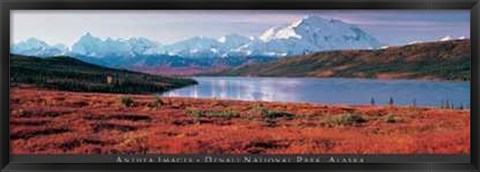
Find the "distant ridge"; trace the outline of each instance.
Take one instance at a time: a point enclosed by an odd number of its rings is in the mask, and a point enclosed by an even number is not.
[[[41,88],[65,91],[86,92],[119,93],[137,94],[156,93],[167,91],[172,89],[179,88],[190,85],[197,84],[196,81],[190,79],[167,77],[136,72],[125,70],[108,68],[93,64],[88,63],[69,57],[63,56],[44,58],[31,57],[27,56],[11,55],[11,82],[12,86],[20,86],[24,85],[37,87]]]
[[[459,80],[466,81],[470,80],[471,75],[470,66],[470,40],[466,39],[464,40],[452,40],[436,42],[420,43],[396,47],[392,47],[376,50],[351,50],[320,52],[307,55],[288,57],[274,61],[265,63],[245,65],[238,67],[210,73],[203,75],[236,76],[258,76],[281,77],[336,77],[359,78],[398,79],[418,79],[441,80]]]

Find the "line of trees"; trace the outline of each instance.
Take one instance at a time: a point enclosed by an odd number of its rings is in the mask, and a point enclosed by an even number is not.
[[[470,107],[461,103],[458,105],[453,104],[455,103],[448,101],[450,100],[441,100],[439,107],[439,108],[444,109],[469,109]],[[387,104],[387,105],[392,106],[393,106],[395,102],[393,97],[389,97]],[[375,98],[372,97],[370,100],[370,105],[374,106],[376,105],[376,101]],[[413,107],[417,107],[417,100],[415,99],[413,99],[411,104]]]

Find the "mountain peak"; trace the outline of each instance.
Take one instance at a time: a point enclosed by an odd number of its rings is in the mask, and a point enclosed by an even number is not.
[[[323,22],[327,22],[331,20],[334,20],[332,19],[329,20],[323,17],[316,15],[307,15],[303,17],[302,21],[308,21]]]
[[[246,37],[235,33],[231,34],[229,34],[222,37],[231,38],[241,38]]]
[[[84,35],[84,36],[89,37],[93,37],[91,33],[90,32],[86,32]]]
[[[295,28],[297,27],[293,25],[289,25],[291,26],[281,27],[273,27],[265,31],[259,38],[261,40],[265,42],[270,42],[268,41],[279,39],[287,39],[294,38],[301,39],[302,37],[301,35],[297,34]]]
[[[265,42],[267,42],[276,39],[285,39],[294,38],[301,39],[302,37],[301,35],[297,34],[296,29],[297,31],[297,28],[302,26],[309,27],[321,27],[321,25],[325,25],[322,23],[326,23],[329,21],[328,20],[322,17],[315,15],[306,15],[301,19],[290,24],[291,25],[273,27],[265,31],[259,38],[261,40]]]
[[[47,42],[46,44],[45,42],[33,37],[31,37],[26,40],[24,42],[31,45],[48,46]]]
[[[201,35],[199,36],[195,36],[190,39],[192,40],[210,40],[211,38]]]
[[[228,41],[244,40],[249,40],[251,39],[244,36],[237,34],[229,34],[224,36],[223,36],[218,39],[218,42],[223,43],[227,42]]]
[[[306,15],[300,20],[304,21],[309,20],[315,20],[319,21],[317,20],[327,21],[327,19],[323,17],[316,15],[308,14],[310,15]]]
[[[154,42],[144,37],[132,37],[127,40],[128,41],[132,41],[147,42]]]
[[[440,41],[448,41],[454,39],[454,38],[449,35],[446,36],[440,39]]]
[[[29,38],[25,41],[28,42],[44,42],[36,38],[32,37]]]
[[[41,40],[32,37],[18,43],[13,45],[11,51],[12,53],[16,54],[32,56],[44,57],[61,55],[65,53],[67,51],[65,46],[63,44],[59,44],[52,46]]]
[[[87,32],[84,34],[79,38],[80,40],[85,39],[93,39],[97,38],[93,36],[90,32]]]
[[[344,23],[343,21],[336,19],[332,18],[328,19],[317,15],[306,15],[301,19],[291,24],[293,25],[290,26],[294,27],[298,27],[301,25],[318,25],[336,23]]]
[[[357,27],[353,25],[348,24],[340,20],[332,18],[328,19],[317,15],[306,15],[301,19],[288,25],[281,27],[273,27],[264,32],[260,37],[261,41],[267,42],[276,39],[286,39],[293,38],[302,39],[302,31],[310,30],[307,32],[322,32],[321,29],[330,30],[334,30],[338,28],[346,28],[350,27],[356,29]]]
[[[79,38],[81,39],[79,40],[100,40],[100,39],[94,36],[89,32],[87,32]]]
[[[457,40],[463,40],[468,38],[466,36],[454,37],[453,37],[449,35],[446,36],[441,38],[437,41],[442,41],[440,42],[444,41]]]
[[[364,31],[359,27],[355,25],[347,23],[337,19],[327,19],[323,17],[314,15],[308,15],[299,20],[288,25],[273,27],[265,31],[259,38],[261,42],[252,44],[248,47],[243,48],[254,49],[254,52],[265,52],[262,48],[269,52],[278,52],[275,54],[283,54],[290,55],[329,50],[354,49],[360,49],[379,48],[381,45],[373,36]]]

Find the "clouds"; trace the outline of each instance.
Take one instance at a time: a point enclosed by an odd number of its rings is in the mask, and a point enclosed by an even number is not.
[[[219,37],[233,32],[247,36],[257,36],[263,31],[271,27],[290,23],[300,19],[306,15],[317,15],[329,18],[335,18],[358,25],[377,37],[381,41],[388,44],[403,44],[415,40],[430,40],[447,35],[458,36],[469,36],[469,10],[372,10],[315,10],[258,10],[254,11],[240,10],[232,10],[228,11],[216,10],[209,11],[203,10],[184,11],[180,10],[158,11],[85,11],[80,10],[74,11],[19,11],[12,12],[12,36],[14,42],[33,37],[43,40],[50,44],[61,43],[70,45],[86,32],[90,32],[95,35],[104,38],[111,37],[115,38],[146,37],[164,43],[174,42],[194,36]]]

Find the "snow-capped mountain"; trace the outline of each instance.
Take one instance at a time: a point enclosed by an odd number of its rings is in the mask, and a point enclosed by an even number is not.
[[[294,55],[329,50],[354,49],[368,49],[382,47],[378,40],[361,29],[357,26],[335,19],[327,19],[317,16],[306,16],[306,17],[289,25],[271,28],[266,31],[256,40],[240,48],[239,51],[244,51],[251,52],[254,54],[258,53],[280,55]]]
[[[250,38],[236,34],[230,34],[220,38],[217,40],[220,44],[219,48],[221,56],[221,57],[234,56],[238,56],[243,55],[241,56],[249,55],[251,54],[240,53],[242,54],[234,54],[236,53],[235,50],[240,47],[249,43],[255,39],[255,38],[252,37]]]
[[[239,47],[248,43],[253,40],[250,38],[236,34],[229,34],[218,39],[217,41],[222,44],[223,48],[226,49],[230,49]]]
[[[178,42],[161,47],[161,52],[163,52],[170,55],[176,55],[184,57],[199,57],[204,56],[208,57],[213,56],[218,56],[218,48],[220,43],[216,40],[212,38],[202,37],[198,36],[200,37],[195,37]]]
[[[210,38],[206,37],[195,37],[185,40],[164,46],[159,50],[165,54],[183,56],[181,57],[195,58],[208,57],[206,58],[217,57],[224,57],[229,56],[231,51],[237,48],[250,42],[252,39],[236,34],[230,34],[217,39]]]
[[[109,50],[105,50],[105,47],[102,40],[98,38],[94,37],[89,33],[88,33],[84,35],[72,46],[71,53],[75,55],[80,55],[100,58],[104,54],[103,52]]]
[[[161,44],[151,40],[144,38],[131,38],[127,40],[128,44],[130,44],[131,48],[131,51],[136,55],[151,55],[158,54],[160,50]]]
[[[413,41],[411,41],[407,43],[407,45],[411,45],[421,43],[424,41],[415,40]]]
[[[108,38],[104,40],[99,38],[95,37],[89,33],[86,33],[73,45],[70,54],[79,56],[83,56],[97,58],[112,57],[110,56],[121,57],[133,57],[139,55],[144,55],[157,54],[160,46],[160,44],[145,38],[116,39]]]
[[[440,39],[440,41],[447,41],[455,39],[454,38],[448,35]]]
[[[13,45],[11,50],[13,54],[18,54],[30,56],[37,56],[41,57],[54,56],[64,55],[68,50],[66,46],[62,44],[50,45],[42,41],[35,38],[29,38],[29,39],[17,43]]]
[[[457,38],[453,37],[449,35],[442,37],[437,40],[433,40],[436,41],[441,42],[455,40],[462,40],[469,39],[465,36],[461,36]],[[433,42],[432,40],[413,40],[415,41],[411,41],[407,43],[407,45],[411,45],[420,43]]]
[[[468,38],[465,36],[461,36],[457,38],[453,37],[449,35],[446,36],[441,38],[440,37],[439,41],[443,41],[458,40],[463,40]]]
[[[335,19],[327,19],[317,16],[307,16],[302,19],[293,23],[268,29],[258,37],[247,37],[236,34],[227,35],[217,39],[205,37],[195,37],[170,44],[163,44],[144,38],[116,39],[108,38],[103,40],[88,33],[84,35],[73,45],[68,53],[69,55],[87,57],[101,59],[107,57],[119,57],[126,58],[143,56],[162,55],[179,56],[187,58],[213,58],[239,56],[276,56],[297,55],[320,51],[348,49],[366,49],[379,48],[382,46],[375,38],[364,31],[357,26]],[[40,43],[30,40],[30,45],[20,43],[13,46],[16,53],[33,55],[48,56],[64,51],[62,48],[58,49],[53,49]],[[28,53],[25,49],[32,50]]]

